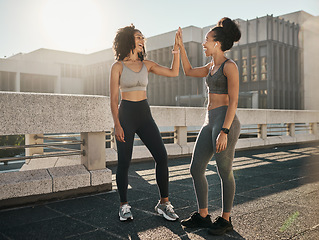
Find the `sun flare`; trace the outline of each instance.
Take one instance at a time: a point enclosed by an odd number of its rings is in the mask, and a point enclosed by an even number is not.
[[[67,51],[84,52],[89,49],[93,48],[102,33],[102,20],[100,11],[94,0],[49,0],[46,4],[43,11],[43,24],[49,38],[50,42],[59,48]]]

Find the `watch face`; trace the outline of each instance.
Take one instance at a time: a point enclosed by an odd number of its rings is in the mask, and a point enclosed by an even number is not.
[[[222,131],[227,134],[229,133],[229,129],[225,128],[222,128]]]

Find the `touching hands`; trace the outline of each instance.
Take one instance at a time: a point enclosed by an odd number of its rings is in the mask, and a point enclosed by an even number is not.
[[[181,27],[179,27],[177,32],[176,33],[175,40],[175,44],[179,46],[179,47],[183,46],[182,31]]]

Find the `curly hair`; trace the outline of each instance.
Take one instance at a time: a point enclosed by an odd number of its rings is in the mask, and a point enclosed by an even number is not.
[[[210,32],[214,32],[215,33],[214,38],[215,41],[219,41],[221,44],[221,50],[224,51],[231,49],[234,43],[235,42],[239,41],[241,37],[241,32],[237,23],[234,21],[226,17],[224,17],[218,22],[217,26],[211,29]]]
[[[132,24],[128,26],[118,29],[118,30],[113,43],[113,49],[115,53],[115,59],[120,61],[129,56],[129,55],[135,48],[135,41],[134,34],[137,32],[141,33],[141,31],[135,28],[136,27]],[[145,59],[146,55],[145,49],[143,45],[143,51],[137,55],[142,62]]]

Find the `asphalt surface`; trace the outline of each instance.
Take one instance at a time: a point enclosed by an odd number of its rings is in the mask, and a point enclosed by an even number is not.
[[[169,222],[154,212],[154,207],[158,200],[158,191],[155,181],[153,161],[132,164],[129,173],[129,184],[128,196],[134,217],[132,222],[120,222],[118,216],[119,199],[115,182],[113,191],[52,202],[39,203],[32,205],[2,210],[0,212],[0,239],[124,239],[306,239],[319,239],[319,142],[315,143],[236,152],[234,164],[234,174],[236,181],[236,193],[232,216],[234,231],[219,237],[208,235],[206,229],[182,229],[180,221]],[[196,210],[196,202],[191,177],[188,170],[190,161],[189,157],[169,160],[170,180],[170,199],[181,219],[188,217],[190,213]],[[209,211],[213,219],[219,215],[221,210],[221,199],[220,182],[216,169],[215,162],[211,161],[207,169],[207,177],[209,184]],[[110,168],[115,173],[116,166]]]

